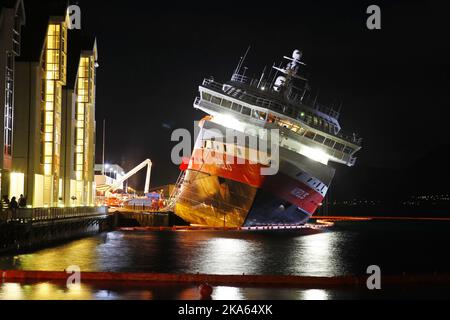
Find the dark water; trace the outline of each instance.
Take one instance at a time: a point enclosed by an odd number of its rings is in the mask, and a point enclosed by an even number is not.
[[[363,275],[369,265],[379,265],[383,274],[416,273],[450,273],[449,247],[450,243],[450,222],[384,222],[370,221],[368,222],[341,222],[326,231],[316,232],[228,232],[221,231],[113,232],[75,241],[55,247],[25,254],[0,256],[0,269],[49,270],[65,270],[68,266],[77,265],[84,271],[148,272],[227,274],[289,274],[314,276]],[[296,289],[277,289],[278,294],[282,297],[300,298],[309,292],[312,297],[321,298],[346,297],[345,293],[327,290],[311,291]],[[237,297],[247,298],[252,295],[258,298],[264,297],[264,289],[239,288],[223,287],[222,292],[227,292]],[[30,284],[28,289],[31,296],[40,290],[54,292],[54,296],[62,295],[66,298],[71,295],[56,285],[44,284]],[[197,288],[187,287],[180,291],[165,293],[154,289],[150,290],[152,296],[162,297],[166,294],[192,296]],[[144,289],[125,293],[120,288],[107,291],[118,298],[125,298],[129,295],[148,295]],[[93,286],[85,286],[81,293],[96,299],[107,293]],[[26,298],[24,287],[20,285],[21,294]],[[5,292],[4,283],[0,293],[0,299]],[[12,288],[18,287],[14,284],[7,284]]]
[[[235,231],[221,231],[113,232],[75,241],[55,247],[25,254],[0,256],[0,269],[12,269],[61,271],[72,265],[77,265],[84,271],[148,272],[227,274],[287,274],[321,276],[329,276],[351,274],[365,274],[367,266],[374,264],[379,265],[383,273],[413,273],[450,272],[449,246],[450,242],[450,222],[379,222],[341,222],[325,232],[269,232],[263,233]]]

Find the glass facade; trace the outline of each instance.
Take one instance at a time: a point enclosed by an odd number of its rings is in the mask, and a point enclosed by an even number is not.
[[[67,41],[67,30],[65,22],[49,23],[46,38],[46,43],[43,55],[42,103],[41,114],[41,163],[43,166],[44,175],[47,177],[44,189],[48,192],[43,202],[48,205],[57,205],[60,192],[60,186],[59,182],[60,174],[61,123],[62,87],[66,83]]]
[[[93,147],[94,125],[93,121],[94,117],[95,89],[95,60],[94,55],[90,55],[81,57],[78,71],[78,75],[76,87],[77,98],[75,119],[76,118],[75,138],[74,167],[75,177],[77,181],[84,181],[83,190],[77,190],[77,194],[82,195],[83,198],[86,199],[89,184],[92,183],[93,178],[91,174],[94,165],[93,160]]]

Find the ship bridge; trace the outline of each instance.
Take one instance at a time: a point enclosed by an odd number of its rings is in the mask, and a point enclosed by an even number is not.
[[[228,121],[230,126],[239,131],[244,131],[249,128],[279,129],[282,137],[281,146],[299,153],[316,154],[320,158],[326,158],[331,161],[353,166],[356,161],[355,153],[361,149],[361,139],[355,136],[346,136],[340,131],[336,134],[332,130],[326,131],[319,129],[319,120],[314,118],[309,122],[305,111],[299,111],[275,101],[251,95],[229,84],[222,84],[210,79],[205,79],[199,89],[201,95],[194,100],[194,107],[203,111],[223,121]]]
[[[217,82],[213,79],[205,79],[199,88],[200,96],[195,99],[194,107],[212,115],[218,123],[228,122],[229,127],[239,131],[261,128],[270,129],[279,129],[281,134],[280,146],[309,157],[325,164],[332,161],[352,166],[356,163],[355,153],[361,149],[362,139],[354,134],[350,136],[343,134],[339,122],[339,112],[318,103],[316,97],[313,102],[305,103],[312,98],[309,93],[310,89],[306,78],[299,74],[300,67],[306,65],[302,60],[302,52],[298,50],[293,51],[292,57],[283,57],[289,61],[285,67],[274,65],[267,76],[265,67],[260,79],[253,79],[245,76],[246,68],[241,72],[245,58],[249,50],[240,60],[229,82],[224,84]],[[303,87],[294,86],[294,80],[302,82]]]

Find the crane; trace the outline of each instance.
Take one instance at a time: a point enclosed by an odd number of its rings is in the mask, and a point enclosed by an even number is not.
[[[141,163],[137,166],[128,172],[105,190],[105,192],[109,191],[113,191],[119,188],[120,185],[126,180],[138,172],[145,167],[147,167],[147,170],[145,184],[144,193],[148,193],[149,192],[152,163],[150,159],[147,159]]]

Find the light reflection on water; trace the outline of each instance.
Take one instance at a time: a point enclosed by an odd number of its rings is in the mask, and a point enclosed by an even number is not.
[[[445,257],[446,246],[450,241],[450,224],[440,223],[399,223],[372,222],[343,224],[328,231],[318,232],[236,232],[214,231],[162,232],[111,232],[30,253],[0,256],[0,270],[15,269],[61,271],[72,265],[79,266],[82,271],[186,273],[228,274],[270,274],[318,276],[330,276],[351,274],[364,275],[368,265],[377,264],[385,274],[416,273],[450,273],[450,261]],[[198,299],[198,287],[190,285],[176,285],[128,286],[83,284],[78,290],[68,289],[65,285],[52,283],[20,284],[0,282],[0,299],[194,299]],[[213,299],[326,299],[359,297],[376,294],[351,290],[344,291],[315,288],[265,288],[217,286],[213,294]],[[430,291],[401,290],[392,293],[393,298],[405,295],[430,295]],[[435,293],[437,297],[448,296],[448,290]],[[387,290],[382,290],[385,299]]]
[[[142,300],[165,299],[188,300],[199,300],[200,298],[197,287],[190,285],[164,285],[128,287],[120,287],[108,284],[83,284],[77,288],[68,288],[61,283],[57,284],[46,282],[29,284],[6,283],[0,284],[0,300],[120,300]],[[329,298],[329,293],[325,290],[312,289],[282,288],[242,287],[218,286],[214,288],[212,300],[278,300],[282,299],[287,300],[293,300],[297,299],[308,300],[323,300]]]
[[[270,274],[320,276],[331,276],[351,274],[361,275],[366,273],[367,265],[378,264],[385,273],[403,273],[450,272],[450,262],[442,252],[446,252],[445,245],[450,242],[450,223],[398,223],[372,222],[344,224],[327,231],[253,232],[225,231],[149,232],[112,232],[74,241],[51,248],[36,251],[32,253],[0,256],[0,269],[7,270],[12,269],[63,271],[69,266],[76,265],[83,271],[128,272],[193,273],[222,274]]]
[[[82,271],[139,272],[230,274],[297,274],[320,275],[336,273],[336,242],[340,238],[331,232],[312,234],[287,233],[283,234],[269,234],[246,232],[196,232],[113,232],[75,241],[52,248],[42,250],[32,253],[0,257],[0,269],[46,270],[51,271],[61,271],[72,265],[79,266]]]
[[[228,274],[273,274],[319,276],[332,276],[350,274],[365,274],[368,265],[377,264],[387,273],[419,272],[450,272],[450,262],[442,253],[446,251],[445,244],[450,242],[450,223],[390,223],[382,222],[354,223],[320,232],[310,230],[286,232],[193,231],[183,232],[111,232],[75,241],[54,247],[26,254],[0,256],[0,269],[6,270],[13,269],[62,271],[72,265],[77,265],[84,271],[141,272]]]

